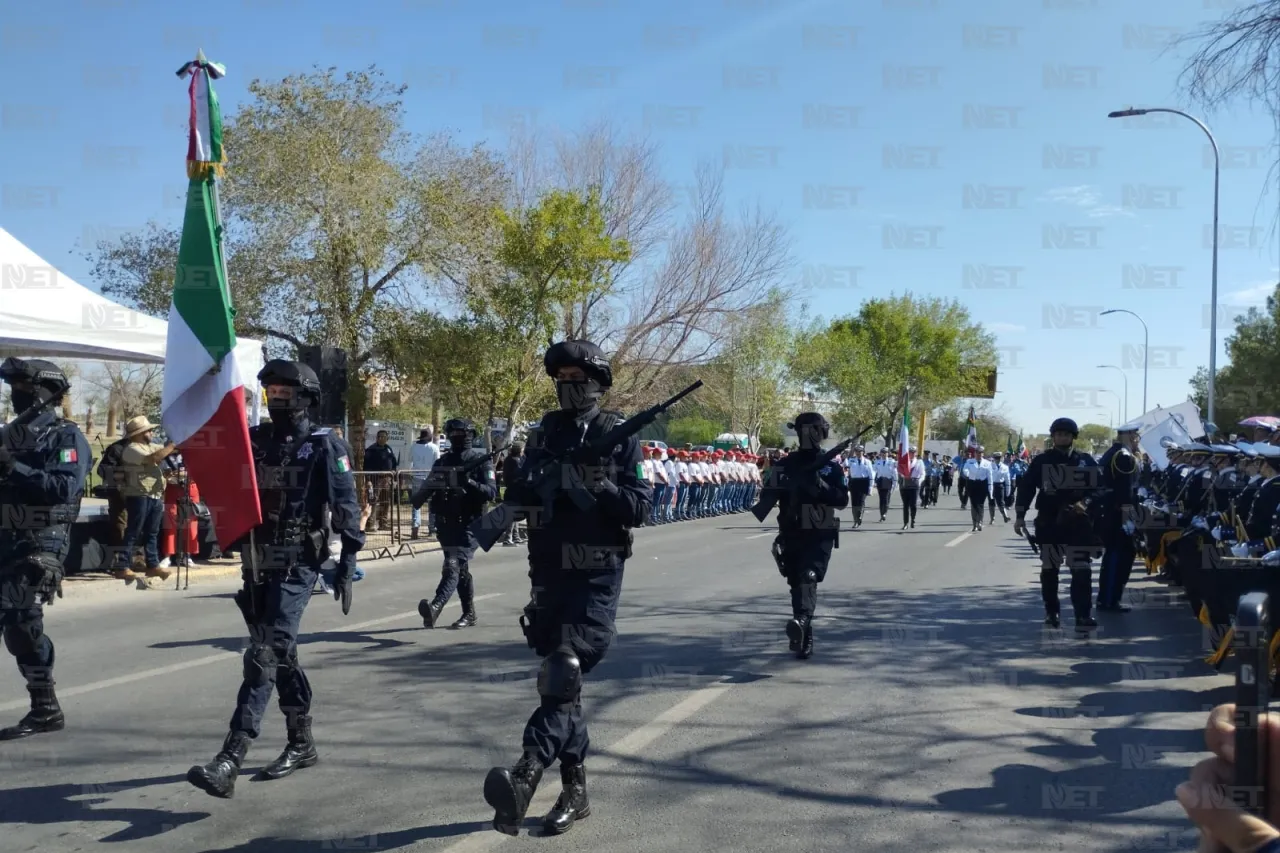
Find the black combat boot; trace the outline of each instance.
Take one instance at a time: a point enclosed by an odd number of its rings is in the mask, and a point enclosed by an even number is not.
[[[55,732],[65,729],[65,719],[56,697],[52,684],[38,685],[29,685],[28,689],[31,699],[31,711],[15,725],[0,730],[0,741],[16,740],[38,734]]]
[[[420,616],[423,618],[424,628],[434,628],[437,622],[441,612],[447,602],[438,599],[430,601],[426,599],[422,599],[419,604],[418,609]]]
[[[787,623],[785,628],[786,634],[789,640],[789,650],[793,652],[799,652],[804,633],[803,620],[803,616],[795,616]]]
[[[477,624],[477,617],[475,612],[473,603],[469,602],[464,605],[463,612],[460,618],[451,625],[452,628],[457,629],[472,627]]]
[[[495,830],[511,836],[517,835],[543,773],[543,766],[536,756],[526,753],[512,768],[497,767],[490,770],[484,782],[484,794],[486,802],[495,810],[493,825]]]
[[[576,821],[590,817],[590,806],[586,786],[585,768],[583,764],[568,764],[561,762],[562,791],[554,806],[543,819],[544,832],[554,835],[560,835],[568,831]]]
[[[188,770],[187,778],[190,783],[213,796],[230,799],[234,794],[234,787],[250,744],[250,738],[245,733],[232,731],[228,734],[220,751],[211,762],[202,766],[194,766]]]
[[[277,759],[261,771],[260,778],[273,780],[283,778],[300,769],[312,767],[319,761],[311,730],[311,717],[307,715],[297,716],[295,723],[288,728],[288,744]]]
[[[811,615],[803,618],[803,635],[797,657],[802,660],[809,659],[813,653],[813,642],[812,619]]]

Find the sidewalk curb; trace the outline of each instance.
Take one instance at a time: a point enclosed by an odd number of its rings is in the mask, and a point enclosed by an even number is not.
[[[133,581],[123,581],[101,572],[85,572],[67,576],[64,580],[64,596],[66,600],[82,600],[88,595],[104,592],[113,585],[138,591],[181,592],[185,583],[200,583],[241,577],[241,564],[237,561],[220,561],[211,565],[192,566],[189,572],[185,569],[169,568],[172,573],[168,579],[139,577]],[[407,552],[394,557],[357,560],[358,564],[366,566],[385,565],[404,558],[411,559],[429,553],[438,552],[443,548],[437,540],[424,540],[402,543],[412,547],[412,553]]]

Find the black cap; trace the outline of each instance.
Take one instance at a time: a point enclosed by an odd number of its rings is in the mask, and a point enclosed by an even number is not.
[[[28,382],[49,390],[56,397],[62,396],[71,386],[64,372],[56,365],[43,359],[32,359],[26,360],[10,357],[0,364],[0,379],[11,385],[17,382]]]
[[[263,386],[278,385],[297,387],[317,397],[320,393],[320,382],[314,370],[303,363],[281,359],[275,359],[266,363],[256,378]]]

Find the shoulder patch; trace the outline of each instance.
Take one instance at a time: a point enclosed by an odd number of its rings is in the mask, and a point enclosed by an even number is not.
[[[635,473],[637,478],[643,479],[644,473],[644,466],[642,462],[636,464],[636,469]]]
[[[346,473],[351,471],[351,467],[349,459],[346,455],[340,455],[337,460],[337,467],[340,472]]]
[[[76,449],[64,449],[59,451],[59,458],[58,460],[60,464],[76,463],[78,460],[78,455]]]

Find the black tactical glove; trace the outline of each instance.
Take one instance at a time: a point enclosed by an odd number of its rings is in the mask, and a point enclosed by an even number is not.
[[[353,576],[355,568],[354,554],[350,557],[345,556],[339,562],[337,566],[333,585],[334,589],[335,600],[341,602],[343,615],[348,615],[351,607],[353,594]]]
[[[14,458],[11,452],[3,446],[0,446],[0,479],[10,474],[14,467]]]

